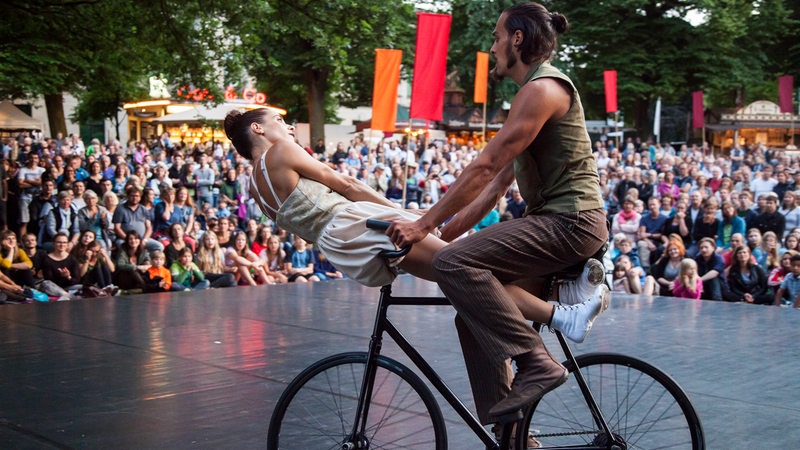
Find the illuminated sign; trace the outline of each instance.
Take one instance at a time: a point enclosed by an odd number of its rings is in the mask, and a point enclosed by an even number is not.
[[[241,94],[241,98],[248,102],[252,102],[258,104],[266,104],[267,97],[265,93],[261,92],[257,92],[255,88],[251,87],[247,87],[242,90]],[[231,101],[239,98],[237,94],[234,86],[229,86],[225,92],[225,100]]]
[[[213,100],[214,96],[206,89],[195,88],[191,86],[183,86],[178,88],[176,93],[177,97],[189,100],[200,101],[209,100]]]

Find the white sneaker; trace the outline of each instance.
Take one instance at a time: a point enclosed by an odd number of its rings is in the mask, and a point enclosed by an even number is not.
[[[592,296],[584,302],[574,305],[556,305],[550,325],[554,329],[561,331],[564,336],[573,341],[579,343],[583,342],[588,334],[592,327],[593,321],[599,314],[608,308],[610,300],[610,290],[604,283],[596,287]]]
[[[591,257],[586,263],[582,272],[576,280],[563,282],[559,287],[558,292],[558,298],[560,303],[567,305],[575,305],[584,302],[592,296],[597,286],[604,282],[605,274],[605,268],[601,262]]]

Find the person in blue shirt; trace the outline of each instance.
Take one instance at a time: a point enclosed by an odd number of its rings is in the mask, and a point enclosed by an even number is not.
[[[294,235],[294,249],[290,258],[290,262],[287,263],[287,272],[289,276],[289,282],[297,282],[320,281],[319,277],[314,274],[314,260],[312,251],[307,246],[307,242],[299,236]]]

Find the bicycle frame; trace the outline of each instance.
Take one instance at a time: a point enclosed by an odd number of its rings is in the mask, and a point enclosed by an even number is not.
[[[383,334],[387,333],[393,339],[419,370],[444,398],[483,443],[490,449],[499,450],[500,448],[494,436],[487,431],[422,356],[390,321],[387,316],[389,306],[396,305],[431,306],[452,306],[446,298],[432,297],[391,297],[391,285],[382,286],[377,313],[369,347],[368,358],[351,436],[351,442],[357,442],[357,438],[364,435],[368,416],[377,366],[377,359],[380,354],[382,346]],[[616,441],[585,381],[579,370],[575,370],[573,373],[596,423],[605,433],[610,443]],[[565,340],[560,332],[555,332],[567,359],[577,366],[574,356]]]

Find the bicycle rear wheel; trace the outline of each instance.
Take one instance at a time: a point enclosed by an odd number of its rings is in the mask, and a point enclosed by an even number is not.
[[[300,374],[289,384],[277,404],[270,422],[267,446],[268,450],[289,449],[294,450],[342,449],[350,440],[368,355],[362,351],[331,356],[315,363]],[[378,364],[366,427],[362,436],[356,438],[367,443],[369,449],[428,449],[445,450],[447,446],[445,425],[439,406],[428,388],[415,373],[398,362],[381,356],[377,359]]]
[[[701,450],[705,448],[702,426],[694,408],[687,396],[672,378],[652,365],[638,359],[619,354],[605,353],[594,353],[575,357],[587,384],[613,434],[624,441],[627,449],[659,449],[668,448]],[[574,376],[568,382],[547,394],[536,404],[527,410],[516,440],[520,449],[527,448],[525,436],[530,432],[541,444],[541,448],[557,448],[583,445],[592,448],[606,448],[608,444],[605,434],[595,422]],[[571,373],[576,369],[572,363],[564,363]]]

